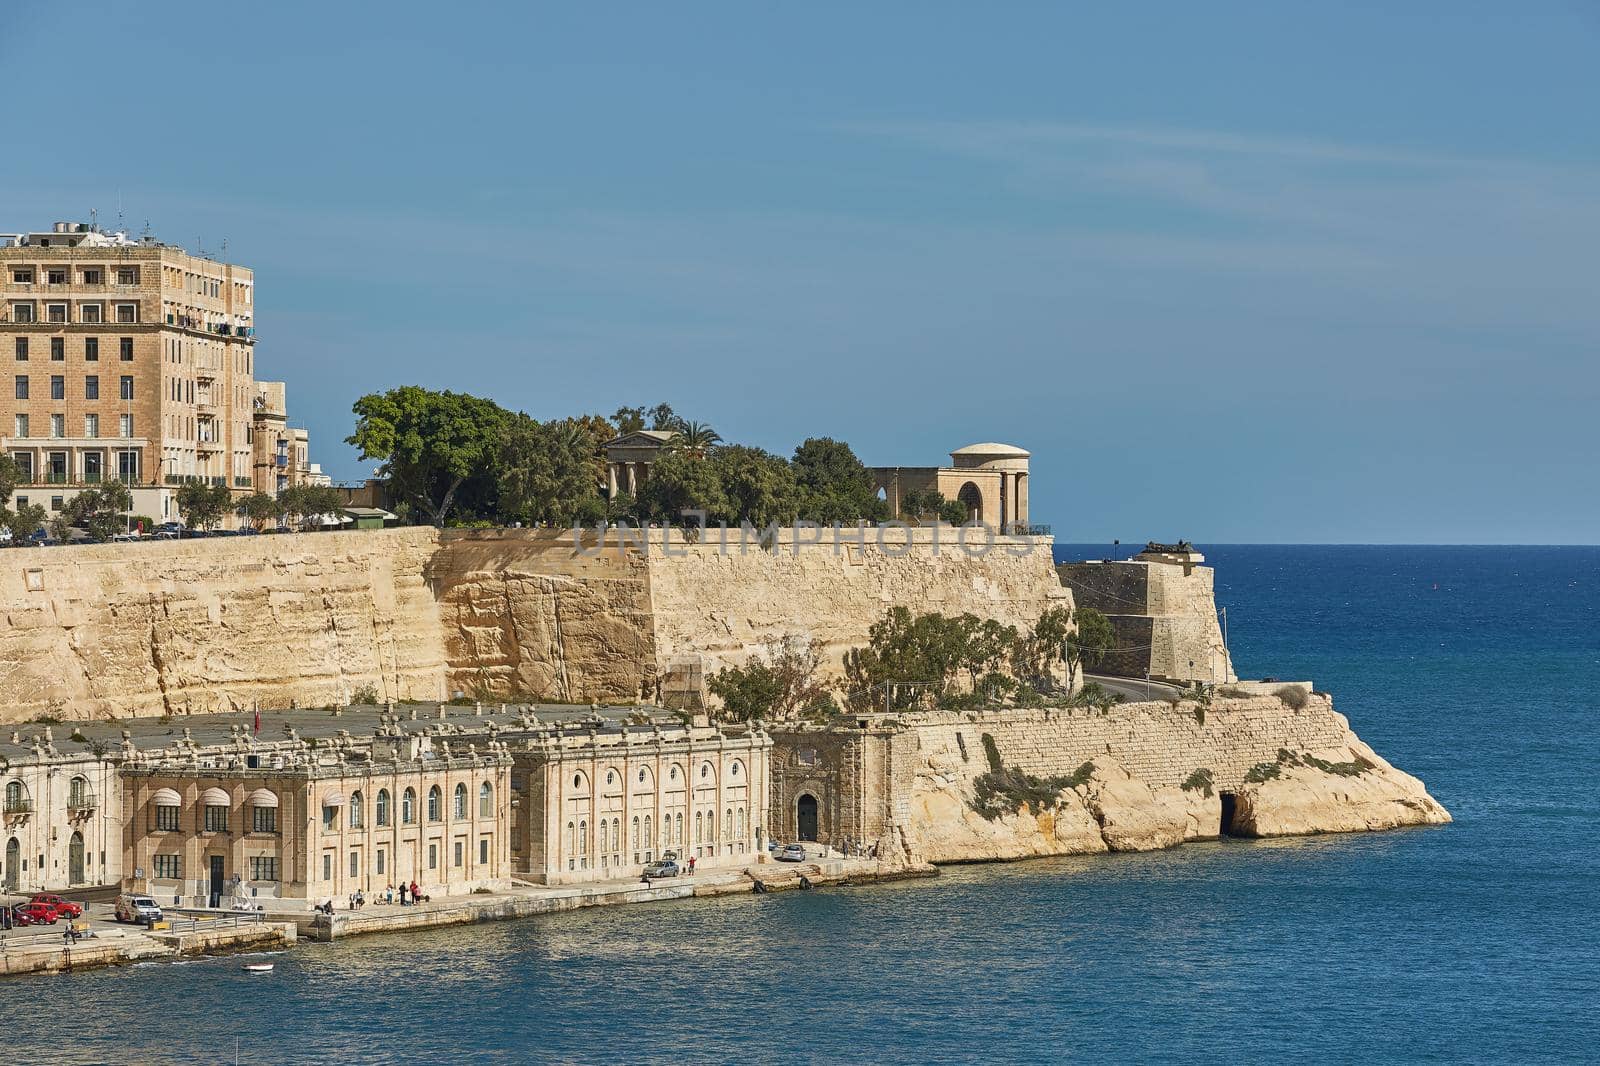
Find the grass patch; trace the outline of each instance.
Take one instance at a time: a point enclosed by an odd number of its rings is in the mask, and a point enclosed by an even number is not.
[[[1296,711],[1301,710],[1309,703],[1309,697],[1305,690],[1296,686],[1282,686],[1273,693],[1287,706]]]
[[[1180,784],[1180,788],[1185,791],[1203,791],[1204,796],[1208,798],[1212,797],[1214,781],[1212,771],[1206,768],[1199,768],[1192,772],[1186,780]]]
[[[1299,754],[1280,747],[1275,763],[1259,763],[1245,775],[1246,783],[1260,783],[1280,776],[1283,768],[1304,766],[1337,776],[1353,777],[1375,768],[1375,764],[1360,756],[1350,761],[1332,762],[1318,758],[1308,752]]]
[[[1220,687],[1216,691],[1217,695],[1224,698],[1250,698],[1252,694],[1236,686],[1229,685]]]
[[[1262,783],[1280,776],[1282,769],[1281,764],[1274,762],[1264,762],[1256,764],[1246,774],[1243,780],[1247,783]]]
[[[997,773],[1001,772],[1003,768],[1002,759],[992,735],[986,732],[981,735],[981,740],[985,753],[990,772]]]

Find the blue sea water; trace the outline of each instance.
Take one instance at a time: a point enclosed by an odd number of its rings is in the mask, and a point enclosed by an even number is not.
[[[1594,919],[1600,858],[1600,548],[1206,546],[1241,674],[1315,679],[1377,751],[1422,779],[1457,818],[1448,828],[1263,842],[1223,841],[1158,853],[949,868],[936,880],[847,889],[593,910],[519,922],[307,947],[281,957],[271,977],[244,976],[236,959],[163,964],[0,983],[0,1023],[8,1061],[232,1061],[261,1063],[967,1061],[1593,1061],[1600,1053],[1600,939]],[[1062,556],[1106,558],[1110,546],[1072,546]]]

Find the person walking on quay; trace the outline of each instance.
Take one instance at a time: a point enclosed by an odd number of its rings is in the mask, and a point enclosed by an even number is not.
[[[414,904],[419,903],[423,900],[417,883],[413,880],[409,887],[412,898]]]
[[[403,907],[407,905],[407,886],[403,881],[398,887],[398,891],[400,899],[400,905]]]
[[[691,877],[694,875],[696,863],[696,857],[691,855],[688,859],[688,871]]]

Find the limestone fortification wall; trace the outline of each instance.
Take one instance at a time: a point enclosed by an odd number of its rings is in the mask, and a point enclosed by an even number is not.
[[[660,699],[665,675],[687,669],[698,682],[726,663],[742,661],[771,637],[804,634],[819,642],[831,671],[889,606],[974,613],[1025,626],[1050,604],[1072,602],[1052,574],[1048,539],[1015,538],[978,559],[952,544],[934,545],[928,530],[868,532],[864,542],[792,544],[786,533],[768,547],[672,542],[610,539],[602,551],[578,552],[566,530],[449,531],[402,529],[11,550],[0,552],[0,720],[141,715],[344,702],[367,688],[380,699],[433,699],[453,693],[576,701]]]
[[[1214,597],[1214,569],[1202,565],[1185,566],[1164,562],[1132,560],[1061,564],[1056,568],[1061,583],[1074,593],[1078,603],[1105,613],[1117,635],[1118,649],[1099,667],[1105,672],[1137,677],[1148,671],[1152,678],[1219,683],[1235,680],[1223,640]]]
[[[22,721],[47,713],[62,717],[104,717],[238,709],[257,699],[270,706],[343,702],[368,685],[382,698],[433,698],[439,695],[445,657],[439,616],[421,573],[438,540],[432,529],[373,532],[354,532],[6,550],[0,554],[0,721]]]

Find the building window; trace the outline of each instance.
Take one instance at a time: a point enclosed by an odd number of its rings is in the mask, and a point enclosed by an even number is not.
[[[375,810],[376,824],[380,827],[388,826],[390,822],[390,795],[387,789],[381,789],[377,796]]]
[[[643,844],[647,851],[647,862],[648,860],[648,850],[653,849],[652,828],[652,821],[651,816],[647,814],[644,818],[643,827]]]
[[[29,338],[25,336],[17,336],[14,341],[15,357],[17,361],[27,361],[29,358]]]
[[[351,851],[349,854],[349,869],[350,877],[355,878],[359,876],[359,851]]]
[[[119,339],[120,360],[125,361],[132,361],[134,357],[134,339],[131,337],[123,337]]]
[[[64,439],[64,414],[54,413],[50,415],[50,435],[52,439]],[[53,470],[52,473],[56,473],[63,477],[65,476],[65,453],[52,453],[62,455],[63,460],[59,471]]]
[[[85,400],[95,400],[99,399],[99,392],[98,375],[88,375],[84,378]]]
[[[60,512],[64,506],[64,497],[59,495],[51,497],[50,509],[56,512]]]
[[[134,397],[134,378],[130,375],[122,375],[120,378],[120,400],[132,400]]]
[[[479,856],[478,860],[481,865],[487,865],[489,861],[489,839],[485,837],[480,839]]]
[[[457,819],[464,819],[468,817],[468,792],[465,783],[458,783],[454,792],[453,817]]]
[[[641,824],[639,816],[632,817],[630,839],[631,847],[636,853],[640,847],[640,838]]]
[[[431,872],[438,869],[438,844],[430,843],[428,847],[428,868]]]
[[[120,323],[134,323],[138,322],[137,311],[137,304],[129,303],[118,303],[115,308],[116,314],[116,321]]]
[[[32,269],[15,268],[13,271],[13,282],[16,284],[33,284],[35,275]]]
[[[703,812],[696,812],[694,824],[694,843],[698,845],[702,843],[703,839]]]
[[[156,854],[154,858],[154,878],[175,880],[180,879],[180,856],[176,854]]]
[[[464,865],[464,842],[459,840],[454,842],[453,855],[454,865],[457,869]]]
[[[493,816],[493,789],[490,783],[485,782],[480,786],[479,795],[479,817],[484,818],[489,818]]]
[[[259,833],[277,833],[277,809],[272,807],[256,806],[252,810],[252,831]],[[257,879],[276,880],[275,876],[271,878],[255,878]]]
[[[415,809],[416,797],[414,789],[408,787],[403,793],[401,805],[401,824],[414,824],[416,819]]]
[[[13,780],[5,785],[4,813],[9,814],[28,813],[31,809],[31,805],[27,801],[22,782]]]
[[[179,827],[179,810],[178,806],[158,805],[155,809],[155,830],[160,831],[177,831]]]
[[[250,858],[251,872],[251,880],[275,882],[279,880],[279,861],[277,857],[271,856],[256,856]]]
[[[209,832],[225,832],[228,828],[228,818],[229,808],[221,805],[206,805],[204,809],[204,831]]]
[[[129,440],[133,435],[133,419],[131,414],[121,414],[119,417],[119,437]]]
[[[17,323],[32,323],[34,319],[34,305],[30,303],[12,303],[11,308],[13,321]]]
[[[64,337],[52,337],[50,340],[50,359],[53,361],[64,361]]]
[[[429,822],[439,822],[442,817],[442,791],[437,785],[430,788],[428,795],[427,817]]]
[[[98,414],[85,414],[84,431],[85,438],[94,439],[99,437],[99,427]],[[86,461],[90,457],[86,455],[85,457]]]
[[[323,853],[322,874],[322,881],[332,881],[332,864],[333,856],[331,852]]]
[[[87,267],[82,269],[83,284],[88,285],[100,285],[104,283],[103,269],[96,267]]]
[[[52,375],[50,378],[50,398],[53,400],[63,400],[65,396],[64,375]]]
[[[19,413],[14,416],[14,436],[25,438],[29,436],[29,416],[24,413]],[[31,465],[31,455],[27,457]]]
[[[85,339],[85,346],[84,357],[86,361],[99,361],[99,339],[95,337],[89,337]]]
[[[356,829],[363,829],[364,811],[364,797],[360,791],[356,791],[351,794],[350,801],[348,823],[349,828]]]
[[[27,375],[17,375],[15,378],[15,398],[21,400],[29,399],[29,379]]]
[[[63,324],[68,321],[67,305],[60,303],[47,304],[47,320],[52,323],[58,323]]]
[[[103,309],[100,303],[85,303],[80,305],[80,322],[96,324],[103,322]]]
[[[338,815],[338,807],[325,805],[322,809],[322,823],[325,831],[333,831],[336,827]]]
[[[376,874],[381,875],[385,873],[386,869],[386,849],[382,848],[378,848],[376,852],[376,861],[375,870]]]

